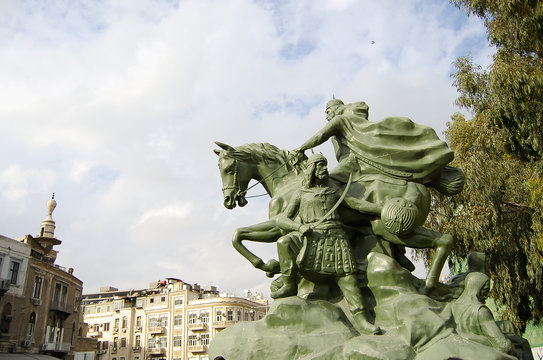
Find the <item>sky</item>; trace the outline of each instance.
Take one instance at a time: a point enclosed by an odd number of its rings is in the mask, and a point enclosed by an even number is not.
[[[123,0],[0,0],[0,202],[0,234],[13,238],[39,234],[41,220],[47,215],[46,204],[54,191],[58,205],[53,214],[59,246],[56,264],[74,268],[74,275],[84,282],[84,293],[97,292],[102,285],[124,289],[144,289],[152,282],[169,276],[202,285],[215,285],[222,291],[240,294],[246,289],[269,295],[270,280],[238,254],[230,243],[235,229],[267,220],[268,197],[250,198],[247,207],[227,210],[223,204],[214,140],[236,146],[253,142],[268,142],[282,149],[295,149],[325,124],[324,105],[334,96],[347,102],[366,101],[370,107],[370,121],[389,116],[404,116],[434,128],[441,138],[451,115],[460,110],[453,104],[458,94],[452,85],[453,61],[469,52],[477,64],[488,65],[494,49],[488,47],[483,23],[442,0],[383,1],[329,0]],[[249,244],[265,260],[277,256],[274,244]],[[330,143],[318,147],[334,165]],[[259,195],[265,191],[258,185],[249,195]]]

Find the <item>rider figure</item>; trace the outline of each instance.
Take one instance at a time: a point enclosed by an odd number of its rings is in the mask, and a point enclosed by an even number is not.
[[[377,122],[368,121],[369,108],[364,101],[346,105],[340,99],[334,99],[327,103],[326,114],[327,124],[319,131],[294,151],[293,158],[297,158],[306,150],[319,145],[332,138],[339,165],[330,174],[335,179],[344,182],[351,173],[355,181],[365,189],[360,199],[380,206],[382,211],[377,218],[371,221],[373,233],[397,245],[420,248],[433,247],[437,252],[426,282],[426,286],[421,292],[426,293],[435,287],[443,266],[452,246],[452,237],[421,228],[429,212],[431,197],[425,185],[443,177],[443,170],[453,158],[453,154],[446,144],[437,137],[434,130],[429,127],[417,124],[404,117],[390,117]],[[459,192],[463,184],[463,174],[459,171],[453,175],[462,175],[454,179],[456,187],[451,188],[451,193]]]
[[[338,190],[330,185],[326,158],[320,154],[314,154],[307,161],[302,188],[296,192],[293,199],[289,204],[284,214],[276,218],[278,227],[289,233],[278,240],[278,252],[283,281],[282,287],[272,294],[274,298],[296,295],[296,276],[299,271],[303,274],[330,279],[336,282],[344,296],[354,317],[356,326],[361,332],[376,334],[380,333],[380,328],[367,321],[361,291],[356,276],[357,268],[347,234],[344,229],[335,206],[341,198]],[[377,213],[381,210],[378,206],[352,198],[344,199],[350,206],[360,211]]]

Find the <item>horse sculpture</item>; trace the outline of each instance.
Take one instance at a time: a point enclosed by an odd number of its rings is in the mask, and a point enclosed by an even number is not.
[[[269,220],[252,226],[236,229],[232,240],[234,248],[254,266],[266,272],[270,277],[280,272],[278,262],[273,259],[265,263],[262,259],[247,249],[242,242],[246,240],[269,243],[275,242],[283,235],[277,225],[274,219],[284,211],[294,190],[300,187],[301,179],[298,174],[302,169],[303,161],[294,162],[288,152],[266,143],[242,145],[236,148],[219,142],[215,142],[223,150],[213,150],[219,157],[219,167],[223,186],[224,206],[231,210],[237,205],[244,206],[248,203],[245,197],[251,178],[260,181],[271,198],[269,206]],[[426,283],[421,292],[426,293],[433,289],[452,246],[452,237],[417,226],[405,234],[393,234],[386,230],[379,216],[358,213],[343,204],[339,208],[342,222],[348,226],[353,226],[367,234],[373,234],[393,244],[417,248],[434,248],[435,254]],[[424,221],[428,214],[431,195],[424,185],[406,182],[405,186],[390,196],[394,198],[416,198],[423,204],[422,208],[426,210],[417,221],[418,226]],[[366,183],[355,180],[349,191],[353,197],[359,196]],[[339,182],[340,189],[346,185]]]

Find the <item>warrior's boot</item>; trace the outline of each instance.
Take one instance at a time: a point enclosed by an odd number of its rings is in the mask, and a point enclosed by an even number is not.
[[[372,324],[366,319],[366,315],[364,310],[362,310],[354,314],[354,318],[355,326],[361,333],[374,335],[378,335],[382,333],[381,329],[377,326],[373,324]]]

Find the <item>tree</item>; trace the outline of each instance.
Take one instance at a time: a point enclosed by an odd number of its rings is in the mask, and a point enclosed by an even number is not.
[[[491,296],[503,308],[502,317],[511,320],[522,332],[528,320],[540,321],[543,317],[543,160],[543,1],[536,0],[452,0],[453,4],[484,20],[490,44],[497,48],[492,63],[488,70],[474,64],[469,55],[455,60],[454,84],[460,93],[457,104],[471,112],[474,118],[467,120],[460,114],[453,115],[446,134],[450,146],[455,152],[454,165],[465,171],[466,183],[463,191],[458,195],[448,198],[435,194],[434,210],[428,220],[428,226],[454,236],[456,241],[450,263],[455,268],[471,251],[481,251],[487,254],[488,273],[495,282]]]

